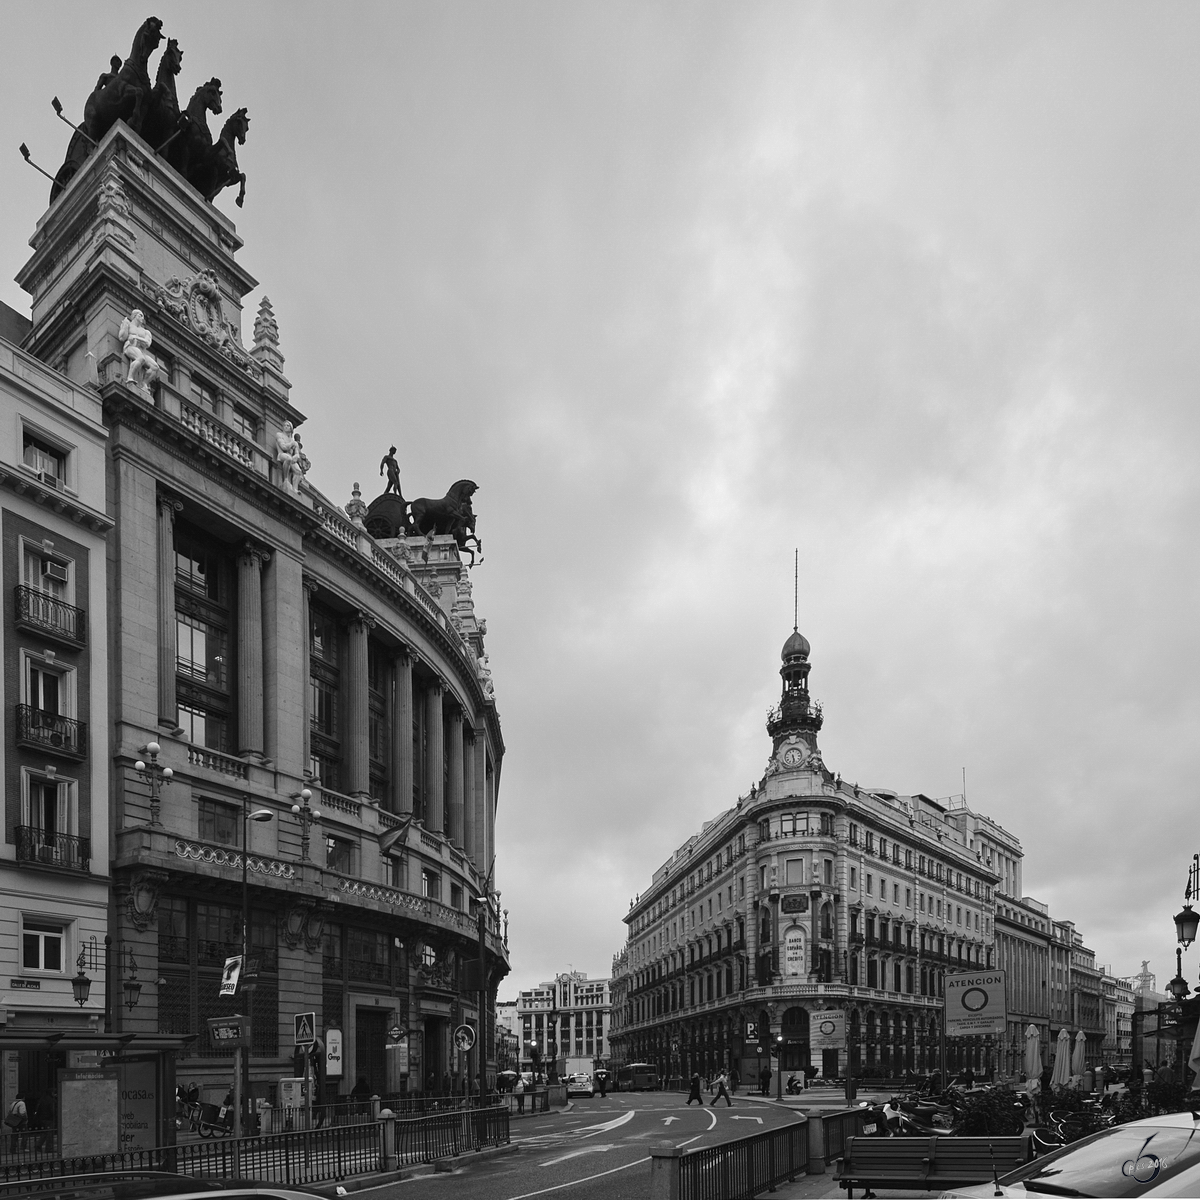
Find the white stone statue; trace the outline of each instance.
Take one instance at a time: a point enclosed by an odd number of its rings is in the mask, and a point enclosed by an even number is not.
[[[143,391],[148,391],[149,385],[156,380],[160,372],[160,363],[148,352],[152,342],[152,335],[145,325],[143,310],[135,309],[128,318],[123,319],[117,338],[123,343],[123,355],[130,363],[126,383],[131,384]]]
[[[491,674],[489,657],[486,653],[478,658],[477,663],[481,687],[486,698],[490,700],[495,700],[494,686]]]
[[[298,439],[293,432],[293,424],[289,421],[285,421],[282,430],[276,434],[276,460],[281,470],[281,480],[283,487],[293,495],[299,495],[299,485],[305,471],[305,457]]]

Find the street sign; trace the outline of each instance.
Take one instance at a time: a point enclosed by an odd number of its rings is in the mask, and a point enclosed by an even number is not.
[[[947,1037],[970,1036],[1006,1032],[1007,1018],[1005,999],[1005,973],[1001,970],[974,973],[948,974],[945,979],[945,1032]]]
[[[810,1014],[810,1049],[815,1052],[829,1049],[842,1050],[846,1049],[846,1024],[844,1011],[838,1010],[816,1011]]]
[[[325,1035],[326,1059],[326,1078],[340,1078],[343,1074],[343,1035],[341,1029],[327,1029]]]
[[[454,1031],[453,1038],[455,1046],[461,1051],[468,1051],[474,1046],[476,1038],[475,1031],[471,1026],[463,1024],[456,1027]]]
[[[207,1023],[210,1039],[214,1048],[227,1049],[245,1048],[249,1046],[248,1023],[245,1017],[239,1014],[226,1017],[207,1018]]]
[[[389,1046],[393,1047],[398,1045],[408,1037],[408,1030],[404,1027],[397,1024],[388,1029]]]
[[[235,956],[226,958],[218,995],[225,996],[233,996],[237,994],[238,983],[241,975],[242,967],[242,956]]]
[[[315,1012],[294,1014],[294,1041],[297,1046],[311,1046],[316,1039],[315,1030]]]

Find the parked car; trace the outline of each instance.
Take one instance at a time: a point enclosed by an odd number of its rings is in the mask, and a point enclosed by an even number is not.
[[[1000,1177],[997,1182],[942,1192],[944,1197],[1010,1197],[1033,1196],[1112,1197],[1200,1197],[1200,1114],[1189,1111],[1153,1117],[1107,1128],[1039,1158]]]
[[[591,1075],[578,1071],[567,1078],[567,1096],[580,1095],[592,1096],[595,1092]]]

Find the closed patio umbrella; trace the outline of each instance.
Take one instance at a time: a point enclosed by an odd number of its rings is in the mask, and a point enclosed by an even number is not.
[[[1058,1035],[1051,1083],[1052,1087],[1066,1087],[1070,1076],[1071,1041],[1069,1031],[1063,1027]]]
[[[1071,1075],[1082,1076],[1085,1067],[1086,1036],[1083,1030],[1079,1030],[1076,1035],[1071,1058]]]
[[[1042,1070],[1042,1062],[1039,1031],[1035,1025],[1030,1024],[1025,1031],[1024,1069],[1027,1081],[1032,1081],[1040,1077]]]

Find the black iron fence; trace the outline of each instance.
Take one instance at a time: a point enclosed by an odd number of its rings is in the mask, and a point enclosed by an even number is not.
[[[711,1146],[683,1152],[678,1160],[680,1200],[748,1200],[807,1171],[808,1147],[806,1121],[798,1121],[782,1127]]]
[[[49,831],[36,827],[19,825],[15,827],[17,861],[34,863],[87,873],[90,867],[90,839]]]
[[[18,742],[76,758],[85,756],[87,749],[87,727],[86,723],[28,705],[18,704],[16,708],[16,733]]]
[[[294,1133],[206,1141],[159,1148],[82,1157],[0,1162],[0,1181],[7,1183],[19,1180],[48,1179],[102,1172],[162,1171],[203,1178],[243,1177],[284,1185],[322,1182],[384,1169],[382,1126],[375,1122]]]
[[[491,1146],[506,1144],[509,1140],[509,1112],[503,1105],[449,1112],[418,1118],[398,1119],[394,1121],[394,1148],[389,1148],[389,1158],[394,1154],[397,1164],[426,1163]]]
[[[86,643],[87,628],[85,611],[68,604],[40,590],[23,585],[17,585],[15,589],[17,622],[60,637],[81,645]]]

